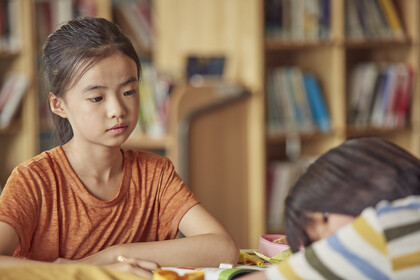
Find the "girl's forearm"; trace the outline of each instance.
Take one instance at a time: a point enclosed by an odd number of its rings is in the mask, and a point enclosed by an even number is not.
[[[21,265],[36,264],[46,264],[49,262],[44,262],[19,258],[8,256],[0,255],[0,267],[8,267]]]
[[[223,234],[216,234],[212,233],[171,240],[151,242],[146,242],[116,245],[106,249],[96,254],[82,260],[82,262],[97,264],[107,264],[115,261],[119,255],[126,257],[142,259],[155,262],[161,266],[184,267],[217,267],[221,263],[225,263],[236,264],[238,259],[239,249],[231,237]]]

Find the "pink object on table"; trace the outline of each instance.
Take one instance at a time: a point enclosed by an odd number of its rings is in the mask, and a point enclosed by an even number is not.
[[[267,235],[262,235],[260,236],[258,252],[270,258],[275,256],[282,252],[283,251],[290,248],[290,247],[291,246],[282,244],[274,243],[273,241],[283,237],[285,237],[285,235],[275,234],[265,234]]]

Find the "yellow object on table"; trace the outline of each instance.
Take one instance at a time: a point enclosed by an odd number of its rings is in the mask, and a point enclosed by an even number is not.
[[[242,250],[240,252],[238,263],[244,263],[242,264],[251,263],[260,267],[263,267],[264,265],[264,260],[263,260],[256,256],[250,254]]]
[[[197,271],[189,273],[185,273],[184,275],[180,276],[177,272],[170,270],[159,269],[154,272],[153,276],[153,280],[204,280],[204,272],[202,271]]]
[[[254,253],[259,257],[272,264],[274,264],[287,259],[294,253],[290,250],[292,249],[287,249],[270,258],[264,255],[257,252]]]

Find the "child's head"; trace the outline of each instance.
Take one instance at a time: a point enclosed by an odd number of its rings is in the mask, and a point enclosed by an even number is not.
[[[316,160],[299,179],[286,199],[285,222],[286,234],[293,251],[297,251],[300,245],[308,246],[313,240],[308,236],[308,229],[313,221],[313,213],[332,213],[348,215],[354,217],[360,214],[364,208],[375,206],[379,201],[384,200],[392,201],[409,195],[420,194],[420,160],[401,148],[382,139],[373,137],[348,140],[341,145],[329,151]]]
[[[98,62],[108,57],[116,52],[120,52],[133,60],[137,66],[137,77],[139,81],[141,71],[139,59],[131,42],[123,33],[117,25],[103,18],[96,18],[86,17],[68,21],[48,37],[43,47],[42,54],[42,67],[46,93],[51,93],[60,98],[63,98],[67,90],[71,89],[86,72]],[[73,137],[73,131],[68,119],[59,116],[55,114],[51,114],[61,144],[65,143]]]

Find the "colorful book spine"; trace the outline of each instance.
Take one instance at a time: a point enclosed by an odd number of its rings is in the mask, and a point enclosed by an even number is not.
[[[401,23],[392,0],[379,0],[380,7],[381,7],[389,26],[393,33],[395,38],[400,39],[404,37],[404,34]]]
[[[304,82],[306,90],[307,97],[312,111],[313,117],[315,123],[321,131],[326,133],[331,131],[331,122],[330,118],[321,90],[317,81],[313,74],[309,73],[304,73]]]
[[[1,101],[4,102],[1,106],[0,117],[0,129],[6,128],[11,122],[17,111],[26,92],[27,86],[27,81],[26,77],[22,74],[13,74],[8,77],[8,81],[5,83],[3,88],[0,93]],[[5,97],[3,100],[3,95]]]

